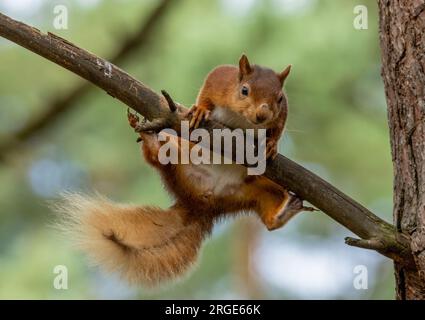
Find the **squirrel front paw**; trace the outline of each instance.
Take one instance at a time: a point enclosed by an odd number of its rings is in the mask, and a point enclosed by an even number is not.
[[[202,106],[193,105],[189,112],[190,121],[189,125],[190,129],[194,129],[198,128],[201,122],[205,120],[205,121],[209,119],[211,112],[210,110]]]

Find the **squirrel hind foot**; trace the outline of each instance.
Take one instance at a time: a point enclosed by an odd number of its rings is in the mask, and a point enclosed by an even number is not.
[[[311,208],[303,206],[303,202],[300,198],[293,194],[289,194],[289,199],[284,202],[274,217],[271,223],[266,224],[268,230],[271,231],[278,229],[282,227],[292,218],[298,213],[304,211],[312,211]]]

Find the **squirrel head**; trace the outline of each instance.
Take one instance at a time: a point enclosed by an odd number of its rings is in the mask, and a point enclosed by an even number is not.
[[[246,55],[242,55],[239,61],[239,82],[237,88],[238,91],[235,98],[235,104],[239,106],[239,111],[252,123],[257,126],[266,126],[277,119],[282,112],[287,113],[287,103],[286,98],[282,89],[286,79],[290,73],[291,65],[287,66],[282,72],[278,73],[270,69],[255,65],[250,64]]]

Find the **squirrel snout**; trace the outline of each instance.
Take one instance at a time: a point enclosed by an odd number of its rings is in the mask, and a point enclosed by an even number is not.
[[[267,115],[263,113],[259,113],[259,115],[257,112],[256,118],[256,122],[258,123],[262,123],[267,119]]]
[[[259,124],[264,122],[269,119],[272,115],[272,111],[269,105],[267,104],[262,104],[258,109],[258,110],[256,113],[256,123]]]

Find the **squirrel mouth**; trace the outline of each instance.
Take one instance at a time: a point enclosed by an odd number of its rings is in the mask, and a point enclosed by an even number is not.
[[[261,121],[255,120],[249,120],[250,122],[258,128],[263,127],[269,124],[270,122],[270,120],[268,119],[266,120]]]

